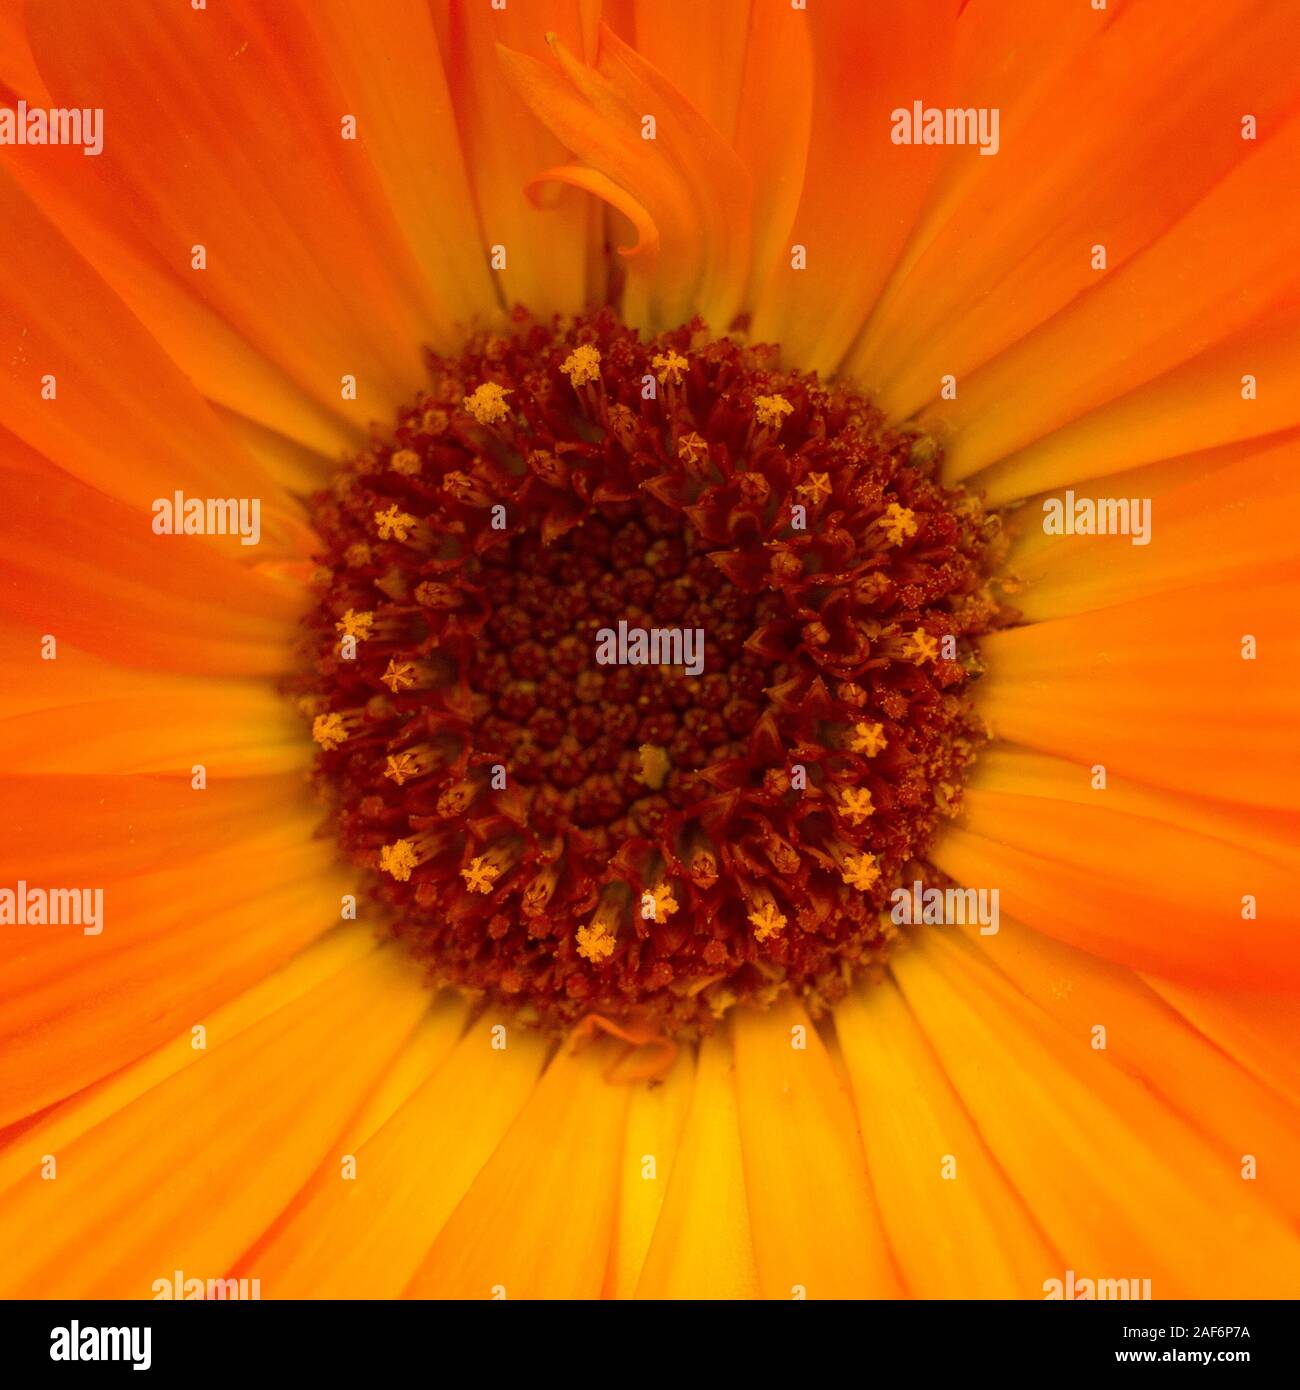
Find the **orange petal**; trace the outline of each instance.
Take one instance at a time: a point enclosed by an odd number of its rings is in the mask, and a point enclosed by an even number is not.
[[[371,1088],[427,1003],[427,994],[404,958],[394,951],[380,951],[205,1054],[200,1062],[176,1073],[54,1155],[58,1179],[44,1181],[38,1168],[0,1198],[0,1278],[7,1296],[150,1298],[156,1281],[179,1271],[192,1278],[219,1277],[275,1217],[326,1156],[347,1119]]]
[[[926,857],[964,886],[999,890],[1001,909],[1041,931],[1112,960],[1188,980],[1251,983],[1296,979],[1300,973],[1288,884],[1300,868],[1294,818],[1269,820],[1228,806],[1155,791],[1114,779],[1106,790],[1091,790],[1089,768],[1019,753],[981,764],[966,791],[960,821],[940,836]],[[1257,903],[1258,920],[1243,917],[1248,896]]]
[[[500,58],[510,82],[533,111],[578,159],[622,190],[627,203],[640,206],[657,233],[659,253],[629,259],[629,296],[645,326],[672,327],[699,312],[714,327],[727,328],[738,311],[748,270],[751,193],[749,175],[731,148],[658,72],[606,26],[601,29],[598,65],[591,68],[576,60],[556,37],[550,39],[555,65],[502,48]],[[656,120],[655,139],[644,138],[643,117]]]
[[[1000,109],[998,151],[992,158],[961,147],[950,151],[961,177],[930,207],[903,269],[882,297],[847,366],[870,384],[888,413],[904,419],[936,396],[942,374],[955,374],[963,394],[974,371],[1059,314],[1073,325],[1077,300],[1117,273],[1167,231],[1257,146],[1240,139],[1243,113],[1254,113],[1265,141],[1296,102],[1290,53],[1295,19],[1282,7],[1261,10],[1249,23],[1214,0],[1156,0],[1099,11],[1088,6],[1053,7],[1017,0],[1011,4],[965,6],[957,24],[958,106]],[[1123,298],[1105,331],[1080,343],[1082,364],[1126,366],[1146,325],[1135,319],[1133,299]],[[1061,393],[1040,388],[1046,361],[1056,381],[1072,388],[1076,370],[1054,355],[1016,356],[1034,384],[1017,399],[1015,414],[1046,412]],[[1275,215],[1272,198],[1248,210],[1260,232]],[[1095,245],[1105,246],[1107,270],[1091,266]],[[1226,267],[1210,267],[1211,280],[1224,281]]]
[[[604,1295],[613,1298],[628,1298],[634,1295],[659,1220],[693,1094],[695,1066],[692,1054],[684,1050],[666,1076],[656,1082],[631,1086],[622,1164],[617,1223]]]
[[[984,492],[990,502],[999,505],[1083,478],[1100,477],[1158,459],[1292,430],[1300,421],[1300,350],[1300,304],[1283,298],[1246,327],[1151,380],[973,475],[967,484]]]
[[[869,1182],[854,1108],[825,1048],[801,1006],[787,999],[765,1012],[738,1009],[734,1025],[738,1111],[755,1257],[763,1295],[771,1299],[896,1297],[899,1283]]]
[[[407,1297],[468,1299],[593,1298],[601,1292],[614,1224],[628,1095],[626,1088],[603,1079],[611,1047],[599,1042],[579,1055],[563,1049],[552,1061],[523,1111],[447,1222],[407,1290]],[[502,1065],[513,1065],[502,1052]]]
[[[1292,253],[1300,223],[1300,188],[1287,175],[1300,159],[1300,114],[1264,139],[1163,237],[1094,284],[1059,313],[984,366],[959,380],[956,400],[935,405],[921,416],[922,424],[947,440],[946,469],[951,477],[963,479],[1251,327],[1273,306],[1294,304],[1300,289],[1300,270]],[[1249,408],[1237,389],[1226,389],[1217,408],[1226,416]],[[1043,389],[1044,364],[1050,364],[1051,389]],[[1244,360],[1232,380],[1250,368]]]
[[[756,340],[780,342],[788,364],[828,373],[838,368],[907,242],[947,152],[936,146],[900,146],[892,143],[890,112],[923,95],[928,104],[944,104],[949,89],[958,0],[876,0],[871,4],[813,4],[799,14],[810,30],[814,61],[812,121],[804,188],[787,241],[758,297],[751,334]],[[792,247],[806,247],[806,269],[794,268]]]
[[[475,1021],[448,1058],[378,1131],[356,1149],[356,1179],[343,1181],[337,1162],[323,1166],[283,1220],[240,1263],[236,1274],[263,1278],[265,1291],[280,1297],[395,1298],[412,1278],[437,1234],[499,1144],[533,1089],[545,1058],[546,1046],[536,1031],[512,1030],[505,1052],[492,1048],[492,1028],[502,1021],[489,1014]]]
[[[977,688],[978,705],[996,736],[1091,766],[1104,763],[1110,774],[1248,805],[1295,808],[1300,784],[1300,749],[1294,736],[1294,691],[1300,676],[1300,642],[1294,632],[1294,583],[1254,579],[1178,589],[1112,607],[996,633],[980,642],[988,668]],[[1257,640],[1257,658],[1242,660],[1244,636]]]
[[[256,556],[307,555],[311,547],[300,504],[283,490],[240,448],[188,381],[117,298],[8,178],[0,173],[0,219],[7,228],[7,252],[0,266],[0,336],[19,345],[0,365],[0,408],[7,430],[71,474],[107,494],[144,508],[178,490],[192,497],[258,498],[261,515],[261,539]],[[203,540],[216,547],[241,549],[237,537]],[[238,558],[252,561],[247,546]]]
[[[1271,1075],[1256,1076],[1230,1059],[1135,974],[1054,942],[1018,923],[1002,920],[997,948],[984,954],[1030,1000],[1078,1040],[1085,1041],[1112,1064],[1141,1083],[1212,1143],[1226,1165],[1238,1164],[1247,1152],[1256,1157],[1258,1190],[1293,1222],[1300,1213],[1300,1197],[1290,1179],[1300,1161],[1300,1136],[1295,1108],[1271,1089]],[[1105,1029],[1102,1047],[1096,1043],[1098,1025]]]
[[[1031,1213],[1007,1182],[934,1057],[894,983],[866,984],[835,1007],[835,1027],[852,1083],[866,1153],[887,1234],[910,1295],[921,1298],[1019,1297],[1040,1278],[1042,1269],[1061,1263],[1036,1227]]]
[[[266,569],[260,572],[229,558],[242,548],[234,537],[224,554],[204,537],[154,534],[150,512],[132,507],[54,469],[7,468],[0,462],[0,484],[13,528],[0,555],[0,610],[31,634],[32,661],[40,658],[39,641],[48,635],[117,662],[184,671],[246,676],[284,673],[296,663],[294,640],[307,597],[306,587]]]
[[[638,1299],[736,1299],[757,1297],[759,1288],[751,1233],[739,1127],[732,1050],[727,1032],[722,1029],[700,1042],[693,1093],[665,1197],[637,1286]]]
[[[754,248],[749,282],[744,297],[745,306],[755,306],[769,274],[777,267],[789,264],[791,231],[802,194],[809,156],[816,77],[807,11],[779,4],[760,3],[751,7],[749,34],[736,126],[735,149],[750,172],[753,186]],[[687,45],[688,53],[705,54],[704,45]],[[682,9],[698,13],[700,7],[687,4]]]
[[[916,949],[897,954],[891,966],[903,993],[985,1142],[1066,1264],[1042,1271],[1042,1282],[1022,1290],[1025,1297],[1040,1298],[1071,1269],[1079,1278],[1151,1280],[1151,1297],[1277,1297],[1296,1287],[1300,1275],[1300,1240],[1240,1174],[1240,1164],[1226,1159],[1152,1093],[1019,994],[986,963],[982,953],[1000,948],[996,936],[969,943],[941,929],[926,932]]]
[[[581,312],[586,294],[588,209],[584,200],[570,194],[539,211],[524,193],[536,173],[562,161],[565,149],[535,117],[506,78],[495,48],[499,44],[537,59],[546,55],[546,34],[554,34],[571,50],[584,51],[584,27],[579,0],[551,0],[542,6],[453,6],[449,15],[447,65],[467,167],[480,214],[484,246],[504,246],[507,262],[497,275],[506,304],[522,303],[538,314]]]
[[[1291,995],[1202,989],[1148,976],[1147,984],[1182,1014],[1189,1022],[1257,1077],[1263,1079],[1295,1107],[1300,1109],[1300,1062],[1295,1045],[1296,1025],[1296,999]]]
[[[70,19],[64,6],[39,0],[28,7],[31,44],[56,103],[104,107],[107,133],[103,153],[95,160],[48,160],[56,196],[85,205],[85,221],[103,227],[154,270],[135,302],[151,325],[156,301],[170,348],[209,390],[207,316],[177,306],[177,281],[318,407],[365,430],[372,420],[386,420],[424,384],[422,346],[451,344],[457,326],[498,309],[459,151],[458,136],[427,7],[412,0],[393,0],[361,21],[353,8],[335,4],[279,5],[273,15],[255,3],[234,0],[197,15],[185,6],[159,12],[146,0],[124,0],[109,19],[98,12]],[[282,422],[259,411],[257,366],[245,372],[234,343],[218,336],[216,360],[228,375],[211,388],[216,399],[275,428]],[[207,269],[191,270],[191,247],[207,248]],[[357,377],[356,400],[343,399],[342,376]],[[93,250],[107,261],[113,239],[102,237]],[[355,139],[342,123],[355,117]]]
[[[121,1111],[168,1078],[204,1059],[208,1049],[197,1046],[192,1029],[188,1029],[137,1061],[115,1071],[23,1126],[18,1134],[11,1128],[0,1145],[0,1191],[26,1183],[46,1152],[60,1152],[74,1140]],[[204,1041],[214,1045],[227,1041],[315,988],[324,981],[357,963],[376,949],[373,937],[363,929],[341,927],[311,944],[280,969],[264,976],[248,989],[203,1016]]]
[[[1247,573],[1281,576],[1300,572],[1300,541],[1288,518],[1300,504],[1300,433],[1293,431],[1266,441],[1230,445],[1125,473],[1072,484],[1073,499],[1123,499],[1149,502],[1150,533],[1141,545],[1133,535],[1046,535],[1046,499],[1034,498],[1011,522],[1020,531],[1003,568],[1018,581],[1012,600],[1026,620],[1057,618],[1180,587],[1239,581]],[[1065,513],[1071,509],[1069,496],[1055,493]]]
[[[0,990],[0,1035],[3,1039],[3,1123],[31,1113],[141,1055],[275,968],[341,918],[342,894],[354,889],[352,874],[338,871],[329,843],[312,837],[316,816],[283,804],[249,779],[261,796],[263,814],[277,819],[268,833],[254,821],[222,848],[200,848],[151,873],[132,873],[128,857],[115,863],[112,839],[106,834],[91,853],[76,851],[76,805],[58,804],[71,845],[59,870],[43,869],[39,852],[17,850],[6,856],[5,886],[101,890],[97,931],[87,936],[84,925],[4,924],[0,933],[9,967]],[[162,798],[142,814],[126,810],[120,836],[138,836],[152,863],[166,854],[167,840],[155,829],[152,843],[146,837],[154,814],[179,811]],[[50,797],[94,785],[89,779],[41,778],[36,783]],[[123,814],[123,798],[109,789],[103,812]],[[219,829],[219,821],[203,818],[194,836]],[[218,798],[215,788],[188,796]],[[193,821],[196,810],[178,812]]]

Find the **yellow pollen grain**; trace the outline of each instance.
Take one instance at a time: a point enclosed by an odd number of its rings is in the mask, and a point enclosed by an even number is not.
[[[912,659],[917,666],[927,660],[932,661],[936,660],[938,655],[938,641],[919,627],[909,635],[904,650],[904,656]]]
[[[688,359],[671,349],[665,354],[657,354],[652,359],[652,367],[656,370],[657,379],[660,384],[681,385],[683,371],[689,366]]]
[[[332,751],[342,744],[348,737],[342,716],[336,712],[316,716],[313,722],[312,733],[313,740],[326,751]]]
[[[460,874],[464,881],[467,889],[472,892],[489,893],[500,872],[498,868],[486,862],[483,856],[474,856],[468,866],[460,869]]]
[[[866,853],[847,855],[841,875],[844,884],[866,892],[872,888],[881,875],[873,855]]]
[[[385,511],[374,513],[374,519],[380,538],[384,540],[396,539],[400,542],[406,542],[410,532],[417,525],[417,519],[412,515],[399,511],[397,504],[393,505]]]
[[[419,771],[413,754],[403,752],[387,756],[384,776],[392,780],[399,786],[403,785],[405,781],[416,776]]]
[[[840,804],[841,812],[850,823],[856,825],[871,817],[874,812],[874,808],[870,791],[865,788],[845,788],[840,794]]]
[[[422,467],[422,461],[420,456],[416,451],[408,449],[401,449],[393,453],[390,460],[390,469],[402,475],[411,476],[420,472]]]
[[[512,392],[497,383],[485,382],[476,387],[472,394],[463,398],[464,408],[480,423],[486,425],[502,422],[509,416],[509,409],[505,397]]]
[[[413,663],[401,661],[391,657],[388,666],[381,679],[395,695],[402,690],[413,688],[415,684],[415,668]]]
[[[604,960],[613,954],[615,946],[615,938],[603,923],[597,922],[579,928],[576,933],[577,950],[580,955],[594,963]]]
[[[873,758],[887,746],[887,740],[884,735],[882,723],[860,723],[855,724],[852,742],[852,750]]]
[[[569,378],[574,388],[600,380],[599,366],[602,356],[595,345],[583,344],[574,349],[562,364],[561,369]]]
[[[348,609],[336,624],[336,629],[346,637],[364,640],[371,637],[374,619],[374,612],[366,611],[358,612]]]
[[[785,417],[793,413],[793,406],[783,395],[775,394],[764,396],[757,396],[754,401],[755,417],[759,425],[779,430]]]
[[[879,519],[879,524],[884,529],[891,544],[900,545],[905,539],[915,535],[918,529],[914,511],[892,502]]]
[[[665,749],[657,745],[644,744],[639,747],[640,769],[637,779],[653,792],[661,789],[671,769],[671,761]]]
[[[781,931],[787,923],[787,917],[778,911],[773,903],[767,903],[760,909],[748,915],[748,920],[754,927],[755,939],[761,942]]]
[[[667,917],[679,910],[679,905],[673,895],[671,887],[666,884],[660,884],[647,891],[650,897],[653,916],[652,920],[659,924],[666,921]]]
[[[829,479],[829,475],[825,473],[810,473],[803,483],[796,488],[797,493],[808,498],[814,506],[823,498],[831,495],[832,489]]]
[[[708,443],[699,433],[691,431],[682,435],[678,442],[677,452],[680,460],[689,465],[696,465],[708,457]]]
[[[380,868],[398,881],[405,882],[409,880],[413,871],[418,865],[419,861],[413,843],[405,839],[400,839],[393,844],[381,847],[380,856]]]
[[[465,498],[472,492],[474,487],[473,480],[466,474],[459,470],[453,470],[445,475],[442,486],[446,493],[454,498]]]

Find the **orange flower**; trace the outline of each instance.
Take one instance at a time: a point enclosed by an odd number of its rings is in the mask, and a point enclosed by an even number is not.
[[[1297,677],[1300,133],[1291,7],[1114,0],[1108,9],[949,0],[671,0],[602,6],[569,0],[171,5],[125,0],[111,6],[32,4],[0,21],[0,107],[100,111],[102,151],[0,138],[0,397],[5,536],[0,552],[0,794],[7,834],[0,884],[0,1291],[9,1296],[152,1297],[173,1276],[258,1278],[263,1297],[1038,1297],[1065,1272],[1150,1279],[1154,1296],[1284,1296],[1298,1285],[1296,1100]],[[582,646],[547,648],[460,564],[467,534],[490,556],[494,506],[565,556],[593,506],[723,525],[723,486],[739,533],[708,553],[754,618],[688,722],[665,704],[617,735],[606,786],[566,719],[617,708],[591,662],[545,707],[535,693]],[[486,697],[443,674],[486,631],[502,685],[493,734],[514,739],[508,786],[458,744]],[[653,839],[689,760],[721,747],[706,808],[667,849]],[[625,1016],[594,1009],[565,1035],[529,1025],[562,973],[566,1027],[594,981],[629,981]],[[677,532],[604,569],[659,601]],[[390,926],[446,981],[493,960],[488,991],[430,990]],[[636,465],[593,482],[593,460],[616,448]],[[809,529],[762,530],[796,496]],[[746,796],[752,833],[716,833]],[[726,682],[759,671],[749,708]],[[581,839],[585,879],[564,878]],[[563,793],[585,785],[581,824]]]

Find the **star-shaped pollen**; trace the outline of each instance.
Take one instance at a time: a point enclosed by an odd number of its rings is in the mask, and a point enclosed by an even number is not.
[[[615,938],[603,923],[598,922],[578,928],[576,933],[577,951],[581,956],[594,963],[598,963],[612,955],[615,947]]]
[[[758,941],[763,942],[783,929],[787,922],[786,916],[778,911],[774,903],[769,902],[748,915],[748,920],[754,927],[754,935]]]
[[[679,438],[677,450],[678,456],[681,461],[689,466],[697,465],[706,459],[708,455],[708,443],[698,432],[691,431],[684,434]]]
[[[405,839],[400,839],[391,845],[380,847],[380,868],[399,882],[409,881],[413,870],[418,866],[419,860],[412,842]]]
[[[883,515],[879,519],[880,526],[884,529],[891,544],[896,546],[902,544],[903,540],[915,535],[918,529],[914,512],[895,502],[890,504]]]
[[[798,495],[806,497],[813,506],[817,505],[823,498],[831,495],[832,487],[827,473],[814,473],[809,474],[805,480],[795,489]]]
[[[581,344],[561,364],[561,371],[568,375],[572,385],[576,388],[599,380],[599,366],[601,359],[601,354],[595,346],[590,344]]]
[[[675,899],[671,887],[667,884],[660,884],[646,891],[650,896],[653,915],[651,919],[657,923],[664,923],[669,916],[679,910],[679,905]]]
[[[653,357],[651,363],[660,384],[681,385],[682,374],[689,365],[688,360],[672,349],[665,354],[658,354]]]
[[[856,825],[870,818],[874,812],[871,794],[867,788],[844,788],[840,795],[840,811],[851,824]]]
[[[397,754],[387,756],[384,776],[395,782],[399,786],[403,785],[405,781],[418,775],[418,766],[414,755],[408,752],[402,752]]]
[[[412,515],[399,511],[398,505],[394,503],[387,510],[374,512],[374,519],[379,536],[384,540],[396,539],[400,542],[406,542],[410,532],[417,523],[417,519]]]
[[[854,727],[852,738],[852,750],[869,758],[878,755],[887,745],[887,740],[884,735],[882,723],[859,722]]]
[[[460,870],[460,874],[468,890],[485,894],[491,892],[494,883],[500,873],[499,869],[486,861],[483,856],[474,856],[468,865]]]
[[[460,470],[452,470],[445,475],[442,481],[442,488],[450,496],[458,500],[471,500],[477,491],[474,480],[467,474]]]
[[[848,855],[845,860],[841,875],[843,882],[849,886],[865,892],[871,889],[880,877],[880,872],[873,855],[866,853]]]
[[[754,401],[755,417],[758,425],[779,430],[785,417],[793,412],[793,405],[781,394],[756,396]]]
[[[509,417],[509,408],[505,398],[511,391],[494,382],[485,382],[476,387],[472,394],[463,398],[463,403],[467,411],[481,424],[487,425],[501,422]]]
[[[373,612],[367,611],[357,612],[349,608],[336,624],[336,628],[343,636],[361,640],[368,639],[372,634],[374,616]]]
[[[903,652],[904,656],[913,660],[914,664],[920,666],[925,660],[934,661],[938,656],[938,640],[918,627],[909,635]]]
[[[401,691],[415,687],[415,667],[413,663],[390,658],[387,669],[381,677],[381,681],[388,686],[393,694],[397,694]]]
[[[336,712],[317,715],[313,721],[312,736],[314,741],[326,751],[332,751],[341,745],[347,739],[348,735],[342,716]]]
[[[412,476],[419,473],[422,467],[422,458],[416,451],[409,449],[401,449],[394,452],[391,457],[389,463],[391,470],[401,475]]]

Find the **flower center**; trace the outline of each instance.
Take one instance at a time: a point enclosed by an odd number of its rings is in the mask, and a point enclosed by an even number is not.
[[[998,526],[972,495],[939,485],[933,442],[890,429],[860,394],[779,368],[775,350],[709,336],[699,321],[645,342],[608,313],[544,325],[518,312],[507,335],[477,337],[458,359],[433,359],[431,389],[400,416],[392,443],[374,443],[314,503],[324,548],[307,707],[338,835],[399,935],[439,983],[515,1004],[526,1019],[561,1029],[589,1015],[638,1020],[670,1036],[705,1032],[730,1006],[796,990],[816,1015],[888,951],[890,889],[923,874],[918,863],[941,818],[955,812],[964,772],[982,738],[966,690],[978,666],[972,640],[1002,617],[986,585]]]

